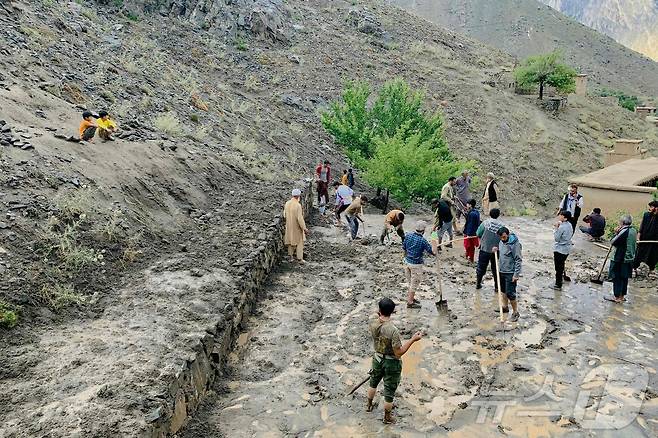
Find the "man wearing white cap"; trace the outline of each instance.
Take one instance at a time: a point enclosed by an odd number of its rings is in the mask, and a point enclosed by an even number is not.
[[[415,232],[406,234],[404,241],[402,246],[405,252],[404,264],[405,268],[405,274],[409,285],[407,301],[407,308],[420,308],[421,306],[418,300],[415,299],[415,292],[422,278],[423,260],[424,253],[427,253],[431,255],[435,255],[430,244],[423,236],[428,224],[424,221],[417,221],[415,228]]]
[[[288,254],[293,262],[295,258],[295,254],[298,261],[303,264],[303,247],[305,239],[309,232],[306,226],[302,207],[300,203],[301,190],[295,188],[292,192],[292,198],[286,202],[283,214],[285,221],[285,228],[284,243],[288,248]]]

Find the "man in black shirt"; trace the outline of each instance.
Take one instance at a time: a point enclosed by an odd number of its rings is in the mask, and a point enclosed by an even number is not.
[[[589,236],[594,240],[600,240],[604,236],[605,232],[606,225],[606,221],[605,217],[601,215],[601,208],[594,208],[592,212],[584,217],[582,221],[589,225],[588,227],[582,226],[578,227],[581,231]]]
[[[654,200],[648,204],[648,211],[644,213],[638,235],[638,247],[635,259],[632,268],[637,269],[641,263],[646,263],[652,272],[658,263],[658,244],[654,243],[640,243],[644,241],[654,241],[658,240],[658,201]]]

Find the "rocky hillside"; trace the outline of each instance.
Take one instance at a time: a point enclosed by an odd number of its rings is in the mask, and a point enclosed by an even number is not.
[[[538,106],[532,96],[517,96],[508,89],[506,72],[515,65],[512,57],[375,1],[360,2],[247,0],[218,2],[42,2],[4,1],[0,7],[2,54],[0,58],[0,119],[5,120],[2,149],[4,218],[2,248],[9,253],[32,258],[38,267],[29,273],[24,264],[7,262],[2,274],[7,277],[5,296],[28,305],[38,300],[31,291],[54,287],[70,277],[84,289],[105,276],[82,280],[68,273],[52,274],[54,259],[34,250],[47,236],[49,252],[65,232],[69,216],[98,222],[79,224],[79,237],[97,251],[106,250],[96,228],[119,221],[125,239],[141,235],[146,242],[165,233],[165,251],[189,241],[196,227],[215,230],[200,243],[233,248],[231,258],[250,251],[245,242],[257,241],[258,224],[273,217],[295,180],[309,176],[312,164],[328,156],[340,167],[347,166],[320,126],[317,113],[339,96],[343,82],[355,79],[367,80],[376,85],[399,75],[427,92],[427,108],[445,107],[449,145],[458,155],[479,161],[482,171],[500,174],[508,208],[539,210],[554,204],[555,190],[568,175],[598,168],[604,151],[617,135],[645,138],[649,148],[656,150],[656,130],[605,100],[572,99],[568,110],[553,116]],[[63,138],[76,132],[82,108],[108,109],[124,128],[117,142],[82,144],[66,142]],[[112,243],[111,260],[120,261],[125,244]],[[65,224],[44,229],[54,213]],[[141,250],[147,257],[161,250]],[[96,265],[83,260],[81,269]],[[104,272],[115,266],[108,259]],[[211,226],[222,223],[221,231]]]
[[[292,187],[301,186],[315,163],[327,157],[337,170],[349,165],[319,125],[318,113],[339,96],[345,80],[362,79],[378,85],[398,75],[427,92],[427,108],[444,108],[449,145],[457,155],[477,160],[482,171],[500,174],[505,212],[551,210],[568,175],[599,168],[604,152],[618,135],[644,138],[652,152],[658,150],[657,129],[604,99],[571,98],[568,108],[557,114],[545,112],[533,96],[516,96],[509,88],[508,70],[515,64],[513,57],[376,1],[310,0],[111,1],[79,2],[0,0],[0,186],[3,214],[0,224],[0,311],[20,316],[14,329],[0,328],[0,404],[12,407],[0,413],[0,436],[79,436],[136,435],[154,410],[190,346],[219,315],[232,315],[245,265],[259,250]],[[83,109],[108,109],[123,129],[115,142],[78,143],[65,140],[77,131]],[[358,191],[371,191],[359,183]]]
[[[596,31],[535,0],[500,0],[494,3],[484,0],[386,0],[392,4],[400,6],[430,21],[498,48],[519,58],[559,49],[563,50],[569,63],[580,71],[588,74],[599,87],[624,91],[628,94],[635,94],[650,100],[658,97],[658,64],[615,41],[610,37]],[[581,5],[592,3],[622,3],[616,1],[572,1],[561,4],[571,3]],[[655,17],[652,26],[646,25],[650,32],[655,31]],[[650,0],[623,3],[645,3]]]
[[[622,44],[653,59],[658,61],[658,1],[654,0],[541,0],[542,2],[588,26],[613,38]]]

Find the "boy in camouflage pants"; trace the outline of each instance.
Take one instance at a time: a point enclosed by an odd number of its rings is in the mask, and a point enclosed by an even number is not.
[[[373,400],[379,383],[384,380],[384,424],[390,424],[396,422],[392,416],[393,400],[395,393],[400,381],[402,366],[401,357],[405,354],[412,344],[420,340],[423,335],[419,332],[415,333],[411,339],[402,344],[398,330],[390,319],[395,310],[395,304],[390,298],[382,298],[378,304],[378,312],[369,319],[369,329],[373,339],[375,353],[372,360],[372,369],[368,394],[367,411],[371,412],[373,408]]]

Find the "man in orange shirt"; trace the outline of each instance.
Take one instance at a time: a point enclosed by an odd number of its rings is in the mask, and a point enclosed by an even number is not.
[[[96,132],[97,127],[93,119],[94,119],[93,114],[89,111],[84,111],[82,115],[83,119],[80,125],[79,130],[79,135],[81,140],[88,141],[92,140]]]
[[[404,231],[402,225],[404,221],[405,217],[404,213],[400,210],[392,210],[386,215],[384,225],[380,238],[380,243],[383,244],[385,238],[388,234],[391,227],[394,227],[402,241],[404,241],[405,237]]]

